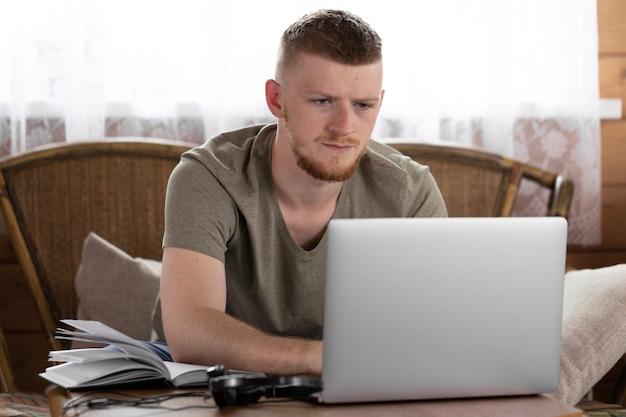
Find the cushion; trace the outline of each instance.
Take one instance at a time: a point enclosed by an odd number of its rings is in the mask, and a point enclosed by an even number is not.
[[[622,264],[603,268],[581,270],[568,272],[565,276],[560,381],[559,390],[553,394],[558,400],[572,406],[579,402],[585,395],[617,362],[626,353],[626,264]]]
[[[159,296],[155,305],[152,315],[152,325],[154,332],[153,339],[165,342],[166,340],[163,328],[161,307],[160,296]]]
[[[75,278],[75,286],[79,301],[77,319],[97,320],[138,340],[150,340],[152,335],[151,317],[159,291],[161,265],[158,261],[132,257],[93,232],[87,236],[84,242],[81,262]]]

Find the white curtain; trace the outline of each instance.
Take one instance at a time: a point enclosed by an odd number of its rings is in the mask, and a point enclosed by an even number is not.
[[[599,141],[596,0],[434,0],[367,2],[353,0],[305,1],[278,0],[217,2],[205,0],[178,0],[174,3],[149,0],[0,0],[5,24],[0,25],[0,156],[15,153],[43,144],[60,141],[97,140],[107,136],[152,136],[199,142],[217,132],[247,124],[273,120],[265,106],[263,85],[273,74],[278,37],[288,24],[310,10],[326,7],[350,9],[371,23],[383,38],[386,96],[374,136],[380,139],[395,137],[425,141],[446,140],[478,145],[564,174],[575,181],[575,195],[570,222],[570,244],[596,244],[600,242],[600,158]],[[526,184],[516,207],[516,215],[540,215],[546,197]]]

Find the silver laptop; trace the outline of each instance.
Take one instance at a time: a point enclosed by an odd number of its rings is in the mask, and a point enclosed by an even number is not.
[[[524,395],[551,392],[558,388],[559,376],[563,281],[565,266],[567,223],[564,218],[443,218],[395,219],[336,219],[329,223],[324,329],[324,347],[321,402],[334,403]]]

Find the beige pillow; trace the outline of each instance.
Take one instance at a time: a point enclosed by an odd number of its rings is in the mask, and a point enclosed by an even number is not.
[[[561,360],[560,383],[559,390],[552,395],[567,405],[576,405],[585,395],[615,364],[626,353],[626,264],[609,267],[568,272],[565,277]]]
[[[159,341],[166,342],[166,340],[163,328],[161,307],[160,296],[158,296],[157,301],[154,307],[152,314],[152,326],[154,331],[153,335],[153,339]]]
[[[159,291],[161,262],[132,257],[93,232],[87,236],[84,243],[81,262],[75,278],[75,285],[79,301],[77,319],[95,320],[100,321],[138,340],[150,340],[152,335],[152,314]]]

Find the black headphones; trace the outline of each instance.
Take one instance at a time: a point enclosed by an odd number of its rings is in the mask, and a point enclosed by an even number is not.
[[[208,384],[210,392],[219,408],[248,405],[258,402],[261,397],[272,398],[285,398],[302,400],[309,399],[312,394],[321,391],[322,383],[320,378],[303,376],[282,376],[270,377],[256,373],[230,373],[224,366],[218,365],[208,369]]]

